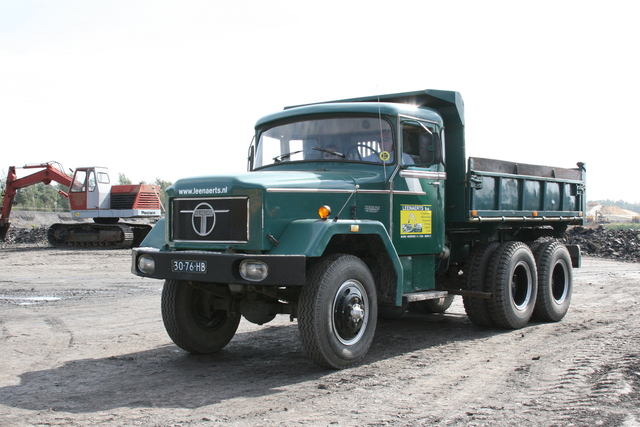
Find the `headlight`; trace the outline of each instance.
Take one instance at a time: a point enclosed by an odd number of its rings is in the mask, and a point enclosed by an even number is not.
[[[239,268],[239,272],[242,278],[246,280],[255,282],[264,280],[268,275],[268,268],[267,264],[261,261],[253,260],[243,260],[240,264]]]
[[[153,274],[153,273],[155,269],[155,262],[153,258],[152,257],[143,255],[138,258],[138,262],[137,263],[139,271],[145,274]]]

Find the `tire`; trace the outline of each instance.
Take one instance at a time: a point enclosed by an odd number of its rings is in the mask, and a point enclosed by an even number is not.
[[[538,293],[537,300],[534,312],[534,316],[542,321],[557,322],[564,318],[569,308],[571,302],[573,282],[572,267],[570,255],[566,247],[561,243],[557,241],[542,243],[535,253],[535,258],[538,271]]]
[[[166,331],[175,344],[186,351],[196,354],[205,354],[214,353],[225,347],[233,337],[238,327],[241,316],[237,313],[214,308],[214,302],[219,302],[220,298],[209,292],[193,287],[186,282],[174,280],[166,280],[163,288],[161,310]]]
[[[413,302],[410,305],[410,311],[417,313],[429,314],[434,313],[444,313],[451,305],[455,296],[456,295],[448,295],[447,297]]]
[[[377,320],[377,297],[373,278],[365,263],[355,256],[341,254],[334,254],[320,261],[309,271],[306,285],[302,288],[299,303],[298,324],[302,341],[306,351],[311,359],[320,366],[332,369],[343,369],[357,364],[362,361],[370,347],[375,332]]]
[[[521,242],[514,241],[501,244],[492,255],[488,270],[488,282],[491,286],[492,298],[489,304],[489,309],[492,319],[497,326],[509,329],[518,329],[524,327],[530,319],[534,310],[537,292],[537,274],[534,256],[528,246]]]
[[[499,245],[498,241],[486,244],[482,244],[473,248],[467,261],[465,268],[465,275],[463,283],[463,290],[479,292],[491,292],[490,286],[486,282],[488,265],[492,255]],[[467,296],[463,296],[463,303],[468,317],[471,322],[479,326],[489,327],[495,325],[489,310],[489,299]]]

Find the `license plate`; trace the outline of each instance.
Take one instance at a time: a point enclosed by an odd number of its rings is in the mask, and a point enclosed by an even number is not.
[[[192,273],[205,274],[207,271],[207,261],[177,260],[172,260],[172,272],[181,272]]]

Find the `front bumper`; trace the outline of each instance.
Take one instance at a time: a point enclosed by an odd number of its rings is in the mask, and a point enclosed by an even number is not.
[[[224,253],[201,251],[161,251],[157,249],[140,247],[132,249],[132,273],[139,276],[167,280],[173,280],[194,281],[221,284],[245,284],[259,286],[301,286],[305,284],[306,270],[306,257],[302,255],[276,255]],[[268,266],[268,275],[263,281],[251,281],[243,279],[240,275],[239,270],[240,262],[248,259],[262,261]],[[175,266],[185,262],[196,263],[206,262],[206,268],[195,272],[175,271]],[[141,256],[152,257],[155,267],[152,273],[144,273],[138,267],[138,260]]]

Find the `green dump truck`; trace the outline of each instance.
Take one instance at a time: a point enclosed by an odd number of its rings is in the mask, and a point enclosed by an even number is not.
[[[514,329],[524,327],[533,316],[541,321],[560,321],[568,310],[572,293],[572,269],[580,264],[580,248],[562,243],[567,226],[582,224],[585,210],[585,166],[569,169],[466,157],[464,107],[459,92],[425,90],[288,107],[258,120],[248,156],[248,173],[183,178],[169,188],[167,213],[132,255],[133,274],[165,280],[162,296],[162,316],[168,334],[179,347],[191,353],[213,353],[223,348],[234,336],[241,318],[263,325],[282,313],[297,319],[301,338],[309,357],[320,366],[337,369],[353,366],[364,359],[374,336],[378,317],[398,317],[406,311],[441,312],[447,309],[454,295],[461,295],[468,317],[474,324]]]

